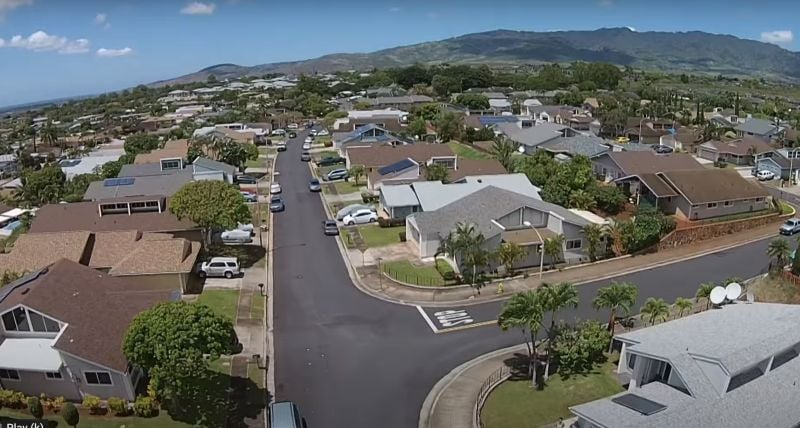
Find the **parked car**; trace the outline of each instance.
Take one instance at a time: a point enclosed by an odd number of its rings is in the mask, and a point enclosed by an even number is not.
[[[345,162],[345,159],[339,156],[330,156],[322,158],[316,161],[316,165],[319,167],[326,166],[330,166],[343,163]]]
[[[317,192],[321,191],[321,185],[319,180],[315,178],[312,178],[309,182],[309,191],[313,192]]]
[[[301,153],[301,155],[300,160],[306,162],[307,162],[311,160],[311,156],[309,152],[307,151],[305,151]]]
[[[240,191],[246,202],[252,203],[257,202],[257,195],[247,191]]]
[[[279,152],[285,151],[287,150],[287,146],[285,141],[278,141],[275,146],[276,146],[276,150]]]
[[[324,234],[330,236],[339,234],[339,232],[337,224],[335,220],[325,220],[321,223],[323,223],[323,228]]]
[[[671,153],[675,150],[673,148],[665,145],[659,144],[653,147],[656,153],[661,154],[666,154]]]
[[[276,136],[282,136],[286,134],[286,131],[283,129],[279,128],[272,131],[271,135]]]
[[[767,170],[762,170],[757,172],[757,177],[759,181],[767,181],[772,180],[775,178],[775,174],[771,171]]]
[[[269,416],[270,422],[269,427],[274,428],[305,428],[304,420],[300,415],[298,408],[293,402],[275,402],[270,404],[269,405]]]
[[[285,205],[281,197],[279,196],[272,196],[270,200],[270,212],[281,212],[285,210]]]
[[[779,231],[781,235],[792,235],[800,231],[800,219],[796,218],[790,218],[780,227]]]
[[[306,124],[306,128],[309,129],[313,128],[315,125],[316,124],[312,121],[311,121]]]
[[[336,220],[342,221],[344,217],[353,213],[360,210],[366,210],[364,209],[375,211],[373,207],[367,205],[357,204],[351,204],[339,210],[336,215]]]
[[[317,131],[313,129],[311,129],[309,133],[309,135],[314,136],[318,135],[317,134]]]
[[[291,139],[298,137],[297,136],[296,132],[292,131],[290,133],[289,131],[288,137]]]
[[[354,212],[344,217],[342,221],[346,225],[362,224],[376,222],[378,218],[377,214],[373,211],[368,209],[363,209]]]
[[[209,261],[201,263],[198,273],[200,277],[220,277],[231,278],[240,274],[240,267],[237,259],[233,257],[212,257]]]
[[[236,183],[243,184],[256,184],[258,180],[254,177],[247,175],[238,175],[240,176],[235,176],[234,181],[235,179]]]
[[[251,223],[247,224],[243,224],[239,223],[236,230],[240,230],[248,232],[252,235],[253,233],[254,235],[254,225]]]
[[[286,127],[290,129],[296,129],[300,127],[295,123],[290,123],[289,126]]]
[[[304,143],[308,143],[309,144],[313,143],[313,136],[312,138],[309,134],[304,140]]]
[[[311,149],[311,143],[305,142],[302,146],[302,150],[306,150],[306,151]]]
[[[332,170],[325,175],[325,179],[326,181],[330,181],[348,178],[349,174],[347,170],[342,168],[338,168],[340,169],[336,169]]]
[[[270,187],[270,194],[280,194],[282,191],[281,187],[279,183],[272,183]]]
[[[316,133],[317,136],[327,136],[331,134],[325,129],[323,129]]]
[[[223,243],[248,243],[252,242],[252,236],[251,232],[237,229],[227,230],[221,233],[220,238]]]

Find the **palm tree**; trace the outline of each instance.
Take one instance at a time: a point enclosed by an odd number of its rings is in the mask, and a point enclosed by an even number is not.
[[[780,270],[785,266],[791,252],[789,242],[782,238],[775,238],[769,243],[767,253],[770,258],[775,259],[776,263],[774,268]]]
[[[501,137],[497,137],[493,143],[492,152],[495,157],[509,173],[514,170],[514,161],[513,157],[518,150],[520,145],[516,142],[507,138]]]
[[[607,287],[600,288],[592,304],[595,309],[605,308],[610,309],[610,315],[608,327],[612,337],[614,336],[615,324],[618,312],[621,312],[627,315],[635,302],[638,294],[637,288],[632,284],[624,282],[621,283],[614,281]],[[613,338],[609,347],[609,353],[613,344]]]
[[[674,302],[673,306],[677,308],[679,312],[677,316],[682,317],[686,311],[690,311],[694,305],[690,299],[679,297]]]
[[[711,291],[717,286],[712,282],[707,282],[701,284],[696,293],[695,297],[697,300],[704,299],[706,300],[706,309],[708,309],[710,304],[710,297]]]
[[[437,253],[443,253],[452,257],[458,267],[472,267],[471,285],[476,288],[477,267],[485,265],[489,263],[490,257],[489,251],[484,248],[485,244],[485,238],[477,230],[474,224],[468,223],[460,222],[456,224],[456,229],[449,234],[444,240],[440,241],[440,245]]]
[[[573,191],[569,196],[569,207],[582,210],[593,210],[596,206],[596,201],[594,197],[590,193],[582,189]]]
[[[358,186],[358,182],[359,178],[365,175],[366,171],[363,165],[353,165],[348,171],[349,175],[353,177],[355,186]]]
[[[560,261],[562,257],[563,251],[563,247],[565,240],[564,235],[560,234],[545,239],[543,249],[545,255],[550,257],[551,269],[555,268],[556,263]]]
[[[656,299],[651,297],[647,299],[644,305],[640,309],[640,314],[649,321],[650,325],[654,325],[658,321],[662,322],[666,320],[669,314],[669,307],[665,301],[660,298]]]
[[[521,260],[527,256],[527,247],[523,247],[518,244],[511,242],[503,242],[497,249],[495,253],[495,257],[504,267],[507,274],[512,276],[514,269],[514,264]]]
[[[541,295],[533,290],[522,292],[516,294],[506,302],[498,319],[498,324],[502,330],[506,331],[510,328],[520,328],[525,339],[529,358],[528,373],[532,381],[532,385],[536,385],[536,369],[537,365],[536,342],[536,338],[542,326],[542,320],[544,315],[544,311],[541,299]]]
[[[547,359],[544,375],[545,381],[548,377],[552,351],[552,345],[555,338],[555,313],[559,310],[568,307],[577,308],[579,301],[577,289],[574,285],[568,282],[563,282],[553,285],[544,283],[542,287],[537,290],[542,294],[542,303],[544,310],[549,311],[551,316],[550,322],[550,326],[548,330]]]
[[[52,121],[48,121],[45,125],[40,132],[41,140],[46,143],[51,147],[54,147],[58,141],[59,135],[59,131],[57,127],[53,125]]]
[[[626,236],[627,231],[631,221],[625,220],[612,222],[608,227],[608,234],[611,239],[611,244],[612,250],[617,257],[621,256],[627,253]]]
[[[586,238],[587,242],[587,251],[591,262],[597,261],[597,253],[598,247],[605,234],[604,230],[601,226],[591,223],[583,227],[583,233]]]

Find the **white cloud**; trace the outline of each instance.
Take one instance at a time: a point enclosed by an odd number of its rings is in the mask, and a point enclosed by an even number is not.
[[[111,24],[108,20],[108,15],[105,13],[98,13],[95,17],[94,21],[96,25],[100,25],[106,30],[111,28]]]
[[[4,18],[7,13],[17,8],[24,6],[28,6],[33,4],[33,0],[0,0],[0,21]]]
[[[214,13],[216,6],[214,3],[192,2],[185,5],[181,10],[181,14],[194,15],[210,15]]]
[[[0,45],[0,47],[7,47],[31,50],[36,52],[55,51],[62,54],[77,54],[89,52],[90,41],[86,39],[80,39],[70,40],[65,37],[50,35],[45,32],[40,30],[33,33],[27,37],[19,35],[14,36]]]
[[[775,31],[761,32],[761,40],[762,42],[779,44],[790,43],[794,40],[793,32],[790,30],[777,30]]]
[[[101,48],[97,50],[96,55],[102,57],[116,57],[125,56],[135,53],[130,47],[126,47],[121,49],[113,49]]]
[[[389,12],[394,13],[396,13],[400,11],[401,10],[400,7],[395,7],[397,6],[389,8]]]

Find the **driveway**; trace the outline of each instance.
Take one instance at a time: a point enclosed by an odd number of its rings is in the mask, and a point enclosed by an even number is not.
[[[288,144],[288,153],[279,157],[277,166],[287,202],[287,212],[276,214],[274,229],[274,298],[276,399],[295,401],[311,427],[354,428],[359,427],[406,428],[417,425],[420,407],[431,387],[452,368],[483,353],[519,343],[523,340],[518,331],[503,332],[494,326],[447,332],[452,320],[440,315],[449,309],[429,309],[388,303],[363,294],[351,283],[334,238],[323,236],[319,225],[325,214],[318,194],[308,192],[307,183],[311,176],[309,168],[298,158],[304,131]],[[660,296],[671,302],[678,296],[692,296],[700,283],[735,276],[750,277],[766,269],[766,240],[747,246],[629,275],[618,279],[632,281],[640,287],[636,308],[649,296]],[[593,310],[591,303],[597,289],[608,284],[610,279],[582,285],[580,289],[581,304],[578,309],[562,312],[559,317],[569,320],[573,318],[606,320],[608,313]],[[500,302],[453,308],[466,313],[475,321],[494,319],[500,309]]]

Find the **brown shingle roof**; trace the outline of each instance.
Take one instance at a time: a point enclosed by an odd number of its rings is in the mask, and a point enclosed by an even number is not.
[[[506,174],[508,173],[499,161],[492,159],[470,159],[459,157],[457,160],[457,169],[450,171],[449,178],[450,181],[457,181],[467,176],[478,175],[487,175]]]
[[[148,153],[142,153],[137,155],[134,162],[136,164],[159,163],[161,159],[172,158],[186,158],[188,147],[188,140],[184,139],[167,141],[162,149],[154,150]]]
[[[154,212],[136,213],[130,215],[124,214],[111,214],[100,216],[97,203],[92,201],[64,204],[48,204],[38,210],[31,226],[31,231],[36,233],[70,231],[90,231],[95,232],[116,231],[139,230],[143,232],[168,232],[193,230],[198,228],[190,220],[180,220],[167,209],[161,213]],[[143,198],[118,198],[119,201],[128,200],[139,200]]]
[[[0,312],[22,303],[40,313],[59,320],[68,324],[53,347],[102,366],[124,373],[128,363],[121,350],[124,336],[132,319],[140,312],[150,308],[159,302],[169,300],[169,293],[155,292],[129,291],[136,288],[135,280],[113,277],[74,262],[62,259],[49,267],[47,272],[13,290],[0,304]]]
[[[42,233],[38,234],[32,233],[23,234],[17,239],[11,252],[7,254],[0,254],[0,273],[5,270],[20,273],[29,272],[40,269],[63,258],[82,263],[86,263],[90,256],[91,247],[90,242],[92,238],[91,233],[82,231],[74,231],[72,232]]]
[[[675,153],[663,155],[655,153],[651,151],[625,151],[621,152],[612,152],[607,155],[618,165],[625,175],[635,175],[675,170],[706,169],[702,165],[693,158],[690,154],[682,153]]]
[[[347,154],[351,165],[363,165],[368,168],[376,168],[386,166],[405,159],[410,158],[420,163],[424,163],[433,157],[438,157],[455,156],[450,147],[444,144],[422,144],[417,144],[394,146],[383,146],[355,147],[347,149]]]
[[[201,246],[200,242],[191,242],[185,239],[179,238],[177,239],[143,239],[139,241],[131,253],[122,259],[112,267],[109,273],[113,275],[131,275],[191,272],[199,254]]]
[[[755,150],[755,154],[759,154],[774,151],[773,147],[761,139],[756,137],[747,136],[743,138],[725,142],[713,140],[702,144],[701,147],[708,148],[714,150],[718,153],[727,153],[740,156],[746,156],[751,154],[751,150]]]
[[[677,192],[673,189],[667,184],[656,174],[640,174],[638,177],[651,191],[656,197],[660,197],[677,196]]]
[[[95,268],[107,268],[112,266],[134,250],[136,242],[141,239],[142,233],[136,230],[128,230],[130,231],[101,232],[95,234],[94,246],[88,266]]]
[[[770,196],[768,192],[760,186],[745,179],[736,171],[725,169],[705,169],[701,170],[668,171],[657,174],[675,188],[692,204],[700,204],[704,203],[746,199]]]

